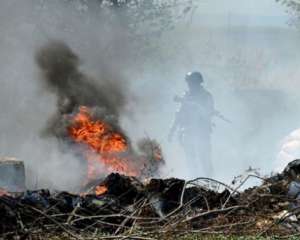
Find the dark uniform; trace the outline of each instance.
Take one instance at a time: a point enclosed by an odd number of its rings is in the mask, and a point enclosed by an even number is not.
[[[189,89],[182,97],[176,97],[175,100],[180,103],[180,107],[175,117],[175,120],[170,132],[169,139],[171,139],[176,131],[178,131],[180,143],[182,144],[193,177],[198,177],[203,176],[210,177],[212,176],[211,147],[212,119],[216,112],[214,106],[213,96],[200,84],[203,82],[202,75],[198,72],[191,72],[186,75],[186,79]]]

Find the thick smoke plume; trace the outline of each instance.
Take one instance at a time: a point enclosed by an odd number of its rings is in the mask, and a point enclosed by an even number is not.
[[[274,159],[280,151],[278,146],[283,138],[299,127],[300,113],[296,110],[300,108],[299,85],[299,31],[289,27],[276,17],[243,16],[249,11],[248,6],[253,6],[261,15],[263,11],[271,15],[277,15],[270,11],[270,3],[281,9],[274,1],[264,2],[257,0],[247,4],[232,0],[223,4],[218,1],[207,1],[199,6],[193,17],[182,24],[176,24],[173,31],[167,32],[157,41],[151,41],[152,34],[142,20],[137,23],[145,33],[141,38],[147,38],[151,48],[158,51],[141,51],[135,47],[143,45],[139,38],[132,39],[124,23],[125,12],[120,8],[112,14],[107,8],[100,8],[98,0],[85,1],[39,0],[10,0],[0,2],[0,77],[1,81],[0,96],[1,107],[0,130],[0,156],[12,156],[24,161],[28,188],[48,187],[70,190],[84,170],[84,165],[74,154],[63,137],[65,129],[62,125],[69,123],[61,117],[63,112],[71,112],[80,104],[87,103],[98,106],[96,112],[104,117],[114,125],[126,130],[126,134],[133,142],[146,136],[157,139],[163,148],[167,162],[163,177],[197,178],[191,174],[194,165],[186,161],[182,147],[177,139],[172,143],[167,142],[168,132],[178,106],[173,100],[175,95],[181,95],[187,88],[184,77],[187,71],[199,70],[204,75],[204,85],[213,95],[217,109],[234,123],[230,125],[216,118],[212,139],[214,178],[228,182],[250,166],[261,169],[268,173],[274,169]],[[64,42],[49,42],[49,39],[58,39]],[[39,137],[42,130],[48,137]],[[47,87],[40,88],[41,83]],[[213,15],[215,11],[221,15]],[[216,3],[222,7],[216,8]]]
[[[36,55],[36,61],[41,71],[44,82],[48,88],[50,90],[57,94],[58,99],[57,104],[57,113],[52,118],[49,123],[46,133],[61,137],[66,129],[62,115],[73,113],[80,106],[88,106],[92,108],[97,107],[97,113],[99,118],[114,125],[117,129],[119,125],[119,118],[120,112],[126,103],[126,99],[121,80],[117,79],[117,74],[109,73],[104,73],[97,85],[94,81],[79,70],[80,60],[78,56],[64,43],[59,41],[52,41],[38,51]]]
[[[71,145],[67,144],[66,149],[77,148],[79,154],[85,155],[87,161],[89,161],[87,173],[89,179],[103,177],[99,174],[106,174],[111,171],[116,169],[124,174],[133,174],[139,177],[148,176],[157,173],[159,164],[163,162],[160,148],[156,142],[148,139],[139,141],[138,146],[139,152],[135,151],[119,122],[120,114],[126,104],[125,88],[120,79],[116,78],[116,74],[106,72],[97,83],[79,70],[80,59],[65,43],[57,41],[52,41],[37,51],[36,57],[36,61],[41,71],[42,79],[46,87],[57,95],[57,111],[48,123],[45,134],[49,136],[54,136],[67,142],[71,142]],[[98,120],[110,127],[103,133],[88,132],[91,127],[88,127],[87,132],[93,139],[87,142],[81,140],[87,148],[83,150],[70,133],[70,129],[74,127],[74,121],[78,113],[84,116],[90,115],[91,119],[96,125]],[[115,155],[117,157],[101,156],[102,149],[107,148],[110,141],[114,144],[126,144],[126,150],[120,152],[108,152]],[[79,151],[88,151],[88,156]],[[99,146],[94,142],[98,140]],[[119,141],[120,137],[125,139]],[[117,133],[117,138],[113,136]],[[98,160],[102,157],[102,162]],[[109,166],[103,166],[104,163]],[[90,160],[92,155],[93,160]]]

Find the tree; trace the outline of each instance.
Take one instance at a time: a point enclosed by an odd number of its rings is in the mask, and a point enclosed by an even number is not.
[[[278,2],[287,7],[288,11],[291,15],[292,17],[290,21],[290,24],[295,26],[300,27],[300,1],[298,0],[276,0],[276,2]]]
[[[124,21],[129,25],[126,26],[134,32],[134,33],[139,35],[141,33],[145,34],[146,29],[150,35],[155,36],[159,36],[166,31],[174,28],[177,22],[181,20],[187,16],[187,15],[192,14],[192,11],[196,6],[192,0],[126,0],[100,0],[102,7],[108,7],[113,8],[117,14],[120,14],[128,21]]]
[[[163,56],[161,49],[166,46],[162,46],[162,38],[164,34],[175,28],[181,22],[190,20],[196,8],[197,0],[55,0],[51,1],[41,0],[39,8],[45,13],[43,17],[44,21],[40,24],[45,24],[46,17],[50,13],[54,13],[49,16],[48,33],[50,28],[54,26],[53,22],[63,22],[68,28],[68,32],[76,32],[81,29],[90,37],[89,41],[93,41],[91,35],[97,31],[105,36],[105,39],[95,39],[94,41],[103,42],[98,44],[104,46],[105,50],[102,53],[108,55],[128,49],[126,57],[129,63],[129,58],[137,61],[136,65],[144,65],[139,61],[150,61],[154,59],[164,62],[166,56]],[[70,20],[76,18],[76,24]],[[36,5],[37,0],[30,0]],[[94,29],[90,33],[88,29]],[[79,23],[77,19],[80,19]]]
[[[91,1],[83,0],[65,0],[65,3],[71,6],[75,6],[77,10],[87,14],[92,11],[97,7],[101,15],[109,14],[106,20],[109,20],[112,15],[118,17],[122,22],[122,26],[127,28],[130,32],[136,36],[144,36],[159,37],[166,31],[173,29],[179,21],[192,14],[196,7],[195,0],[89,0]],[[47,1],[41,1],[44,3]]]

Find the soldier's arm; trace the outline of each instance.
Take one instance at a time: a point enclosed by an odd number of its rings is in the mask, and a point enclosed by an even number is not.
[[[172,141],[173,137],[174,136],[176,132],[179,128],[181,124],[182,107],[184,100],[185,97],[184,96],[180,96],[176,95],[173,100],[181,105],[178,111],[175,113],[175,117],[173,122],[169,131],[168,138],[169,141]]]
[[[232,123],[231,120],[228,119],[217,110],[216,109],[214,103],[213,97],[211,96],[210,104],[210,108],[212,112],[211,113],[212,116],[215,116],[219,118],[228,123]]]
[[[168,140],[171,141],[172,141],[174,135],[178,129],[180,125],[179,115],[180,113],[178,112],[180,111],[176,112],[174,121],[170,129],[168,136]]]
[[[209,92],[208,95],[208,108],[210,112],[208,113],[211,115],[213,115],[217,112],[215,108],[214,100],[211,94]]]

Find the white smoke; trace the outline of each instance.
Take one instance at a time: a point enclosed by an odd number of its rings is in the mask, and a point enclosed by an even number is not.
[[[215,1],[199,4],[199,11],[153,44],[159,54],[148,53],[144,56],[132,57],[136,51],[128,39],[128,33],[120,24],[107,25],[95,5],[97,1],[91,1],[90,5],[82,1],[60,1],[11,0],[0,2],[0,76],[1,82],[0,97],[1,107],[0,130],[0,154],[14,156],[25,161],[29,187],[51,187],[63,189],[79,185],[83,166],[67,151],[61,152],[59,141],[43,139],[40,134],[50,116],[55,112],[56,98],[43,89],[40,84],[37,68],[34,62],[35,51],[49,40],[56,39],[64,41],[83,59],[82,70],[96,78],[102,73],[99,67],[104,58],[106,66],[113,66],[128,82],[132,99],[128,103],[126,111],[121,115],[123,127],[132,139],[139,139],[148,135],[161,143],[166,156],[167,165],[163,175],[190,178],[191,163],[186,162],[181,145],[176,141],[170,144],[167,140],[168,131],[177,107],[173,100],[174,95],[181,94],[186,88],[184,77],[185,73],[192,70],[202,71],[205,81],[205,86],[214,96],[217,109],[233,121],[231,125],[216,119],[212,143],[215,178],[228,181],[248,167],[258,167],[267,172],[273,170],[274,162],[278,153],[278,145],[283,137],[294,129],[298,128],[300,115],[297,111],[299,107],[298,81],[300,73],[298,65],[299,33],[284,24],[285,19],[278,24],[278,19],[255,16],[245,18],[239,10],[243,4],[238,1],[233,1],[228,10],[215,13],[206,9],[215,9]],[[251,4],[253,13],[259,8],[261,1],[254,1]],[[280,7],[276,5],[276,15]],[[270,0],[268,3],[277,4]]]
[[[300,129],[296,129],[283,139],[280,145],[279,151],[275,164],[274,163],[275,168],[275,172],[282,172],[289,162],[300,158]]]

